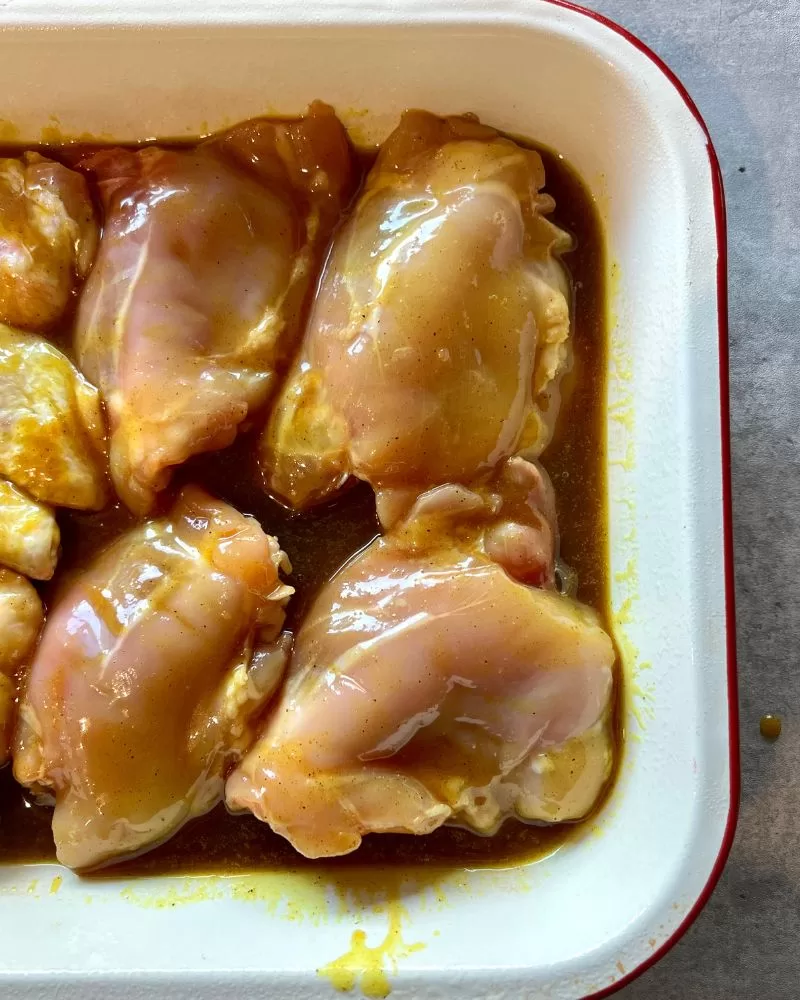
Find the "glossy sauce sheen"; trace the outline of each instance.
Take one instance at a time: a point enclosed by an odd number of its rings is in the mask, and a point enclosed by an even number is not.
[[[574,367],[563,383],[564,398],[554,440],[542,457],[556,490],[563,559],[578,573],[578,597],[608,618],[608,575],[605,440],[606,318],[604,245],[598,217],[589,193],[565,161],[548,150],[540,149],[546,172],[546,191],[556,199],[554,222],[574,235],[576,246],[564,259],[572,279],[574,301],[573,324]],[[428,836],[385,835],[369,837],[355,854],[321,863],[302,858],[286,842],[249,814],[232,817],[221,805],[205,817],[190,822],[170,841],[140,858],[108,868],[99,876],[246,872],[271,869],[340,870],[372,865],[440,868],[494,866],[529,860],[556,849],[576,828],[575,823],[541,827],[508,820],[493,838],[454,828],[442,828]],[[316,592],[348,558],[379,534],[372,491],[364,484],[355,484],[334,502],[297,516],[264,495],[256,467],[255,433],[246,433],[227,451],[194,459],[176,472],[175,487],[193,481],[260,520],[265,530],[277,536],[294,565],[290,581],[297,591],[288,608],[287,628],[295,628]],[[55,861],[50,810],[27,803],[8,766],[0,774],[0,863]],[[60,511],[63,548],[57,578],[79,568],[134,522],[133,515],[117,508],[97,514]],[[75,149],[42,148],[53,159],[72,160]],[[69,329],[63,329],[52,338],[69,351]],[[373,157],[366,152],[362,159],[365,172]],[[20,150],[4,150],[3,155],[16,155]]]

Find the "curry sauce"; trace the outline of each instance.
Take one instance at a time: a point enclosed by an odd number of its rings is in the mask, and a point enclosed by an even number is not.
[[[562,157],[540,148],[546,171],[546,191],[556,199],[555,223],[572,234],[576,245],[564,260],[572,278],[574,366],[562,385],[562,406],[554,440],[540,459],[553,480],[558,508],[561,558],[578,576],[577,597],[597,610],[607,626],[609,613],[606,490],[605,388],[607,357],[604,245],[598,215],[588,190]],[[540,826],[508,820],[494,837],[482,837],[462,829],[444,828],[424,837],[386,835],[367,837],[358,851],[343,858],[316,862],[303,858],[283,839],[249,814],[231,816],[220,805],[207,816],[189,823],[168,842],[139,858],[109,867],[103,876],[202,873],[236,873],[285,868],[312,870],[378,866],[481,867],[523,862],[555,850],[580,824]],[[286,627],[295,630],[316,593],[350,557],[379,535],[373,491],[364,483],[353,484],[332,502],[302,514],[292,512],[265,495],[257,465],[255,439],[259,428],[252,428],[225,451],[196,457],[177,470],[169,497],[186,482],[195,482],[241,511],[254,515],[289,555],[293,569],[289,581],[297,591],[289,605]],[[0,775],[0,863],[55,861],[50,809],[29,803],[7,767]],[[78,570],[136,520],[118,505],[99,514],[59,511],[63,550],[57,580]],[[56,160],[73,161],[76,147],[45,147],[40,151]],[[70,332],[68,322],[52,337],[67,352]],[[373,154],[363,153],[361,166],[367,171]],[[41,589],[45,602],[52,596],[52,584]]]

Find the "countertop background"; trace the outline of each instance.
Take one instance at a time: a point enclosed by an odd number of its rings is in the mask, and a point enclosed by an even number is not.
[[[626,1000],[800,1000],[800,499],[800,0],[582,0],[583,5],[606,15],[634,32],[668,63],[690,91],[709,127],[723,170],[729,222],[730,345],[734,518],[742,770],[742,798],[737,835],[728,865],[710,902],[681,942],[652,969],[617,995]],[[759,717],[770,711],[783,717],[783,733],[775,744],[766,743],[759,734]]]

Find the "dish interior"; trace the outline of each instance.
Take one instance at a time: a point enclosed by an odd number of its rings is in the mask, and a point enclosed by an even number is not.
[[[542,154],[546,178],[545,191],[556,200],[552,221],[573,236],[573,249],[562,259],[571,279],[573,364],[562,386],[563,397],[554,439],[541,458],[556,492],[561,558],[577,576],[577,598],[598,611],[607,629],[610,623],[605,453],[607,342],[606,272],[604,240],[599,216],[588,187],[562,155],[519,137],[514,138]],[[408,870],[433,864],[444,869],[524,864],[554,851],[597,814],[613,788],[623,744],[620,715],[614,704],[616,743],[612,778],[590,816],[578,822],[548,825],[526,824],[509,818],[495,835],[487,838],[456,827],[444,827],[425,837],[386,835],[368,837],[356,854],[322,864],[299,858],[287,842],[248,814],[230,815],[220,803],[210,814],[188,824],[161,847],[98,873],[101,878],[144,875],[224,874],[284,869],[299,864],[311,870],[339,870],[346,879],[346,868],[376,865]],[[297,515],[265,494],[256,460],[258,432],[241,435],[230,448],[194,458],[176,471],[174,486],[194,482],[241,511],[256,516],[264,530],[277,536],[292,562],[291,582],[296,592],[289,605],[286,628],[296,630],[316,593],[342,566],[380,533],[372,490],[365,484],[351,485],[340,498]],[[3,818],[0,864],[56,862],[50,827],[51,810],[28,803],[9,766],[0,773],[0,812]],[[80,571],[95,556],[138,521],[117,502],[98,514],[63,510],[60,515],[62,551],[55,579],[39,588],[47,607],[63,578]],[[38,153],[69,165],[105,147],[71,143],[36,145]],[[48,337],[71,357],[73,316],[69,312]],[[364,176],[374,160],[374,151],[362,150],[358,156]],[[0,156],[17,156],[27,148],[11,145],[0,149]],[[159,140],[157,145],[184,147],[188,144]]]

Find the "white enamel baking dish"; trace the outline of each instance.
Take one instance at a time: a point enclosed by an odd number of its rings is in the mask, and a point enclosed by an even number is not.
[[[730,846],[735,823],[738,778],[728,454],[724,203],[716,160],[703,124],[679,82],[638,41],[595,15],[550,1],[396,0],[391,7],[345,0],[222,0],[46,3],[30,0],[1,6],[0,83],[4,110],[0,138],[29,140],[86,134],[121,139],[198,134],[262,112],[299,112],[316,96],[335,104],[359,142],[382,138],[408,105],[444,112],[473,111],[494,125],[536,138],[564,154],[588,182],[603,216],[609,248],[612,328],[608,431],[612,577],[616,635],[625,660],[627,745],[619,784],[596,823],[547,860],[521,868],[410,880],[372,873],[373,887],[356,892],[299,874],[86,882],[55,866],[0,867],[0,991],[4,996],[78,998],[322,998],[342,988],[399,998],[569,998],[606,995],[654,960],[685,930],[713,888]]]

